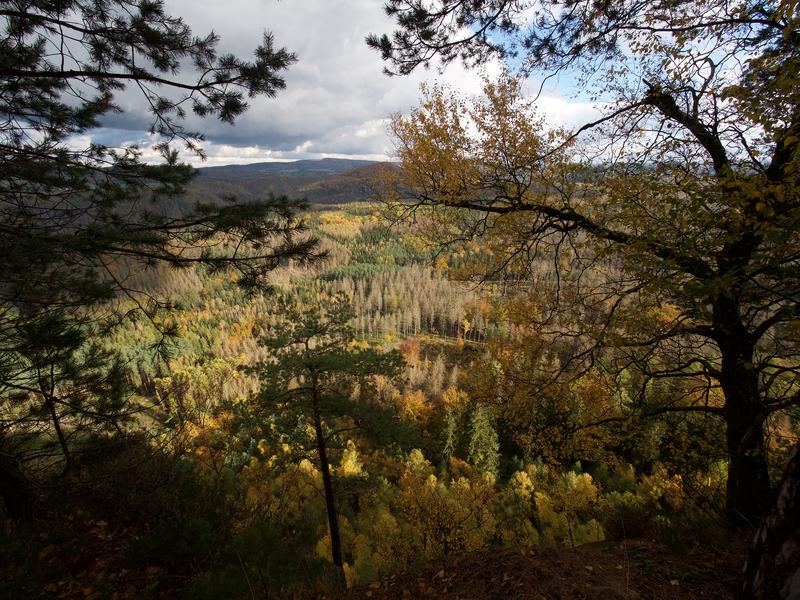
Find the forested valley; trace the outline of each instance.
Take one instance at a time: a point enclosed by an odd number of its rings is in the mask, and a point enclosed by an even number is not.
[[[434,263],[428,247],[412,226],[391,227],[383,204],[357,202],[313,207],[303,215],[327,256],[310,267],[283,264],[271,272],[263,290],[253,293],[234,286],[230,271],[211,273],[196,268],[131,270],[124,260],[113,269],[139,295],[170,298],[169,311],[130,318],[101,340],[99,350],[116,352],[129,392],[102,421],[91,418],[96,406],[71,406],[68,373],[56,373],[55,385],[63,396],[56,412],[64,437],[62,446],[50,412],[39,412],[33,398],[17,421],[15,456],[27,469],[43,469],[41,509],[49,530],[32,539],[21,536],[4,550],[18,577],[6,580],[24,597],[34,575],[54,595],[123,595],[184,591],[191,597],[247,597],[251,588],[270,595],[307,587],[320,593],[337,584],[312,415],[305,399],[286,396],[303,367],[304,349],[287,364],[274,363],[282,348],[281,327],[289,317],[293,328],[336,317],[332,306],[345,305],[349,324],[330,339],[329,358],[345,362],[322,367],[320,412],[335,491],[345,577],[349,586],[364,584],[437,558],[498,546],[524,544],[539,548],[653,536],[686,545],[725,537],[721,514],[724,504],[725,456],[716,419],[705,415],[653,418],[575,431],[580,422],[619,414],[620,396],[637,394],[633,376],[623,388],[594,371],[536,406],[524,387],[537,385],[525,379],[538,350],[524,319],[528,307],[513,305],[490,288],[449,276],[470,261],[468,251]],[[361,364],[369,350],[395,361],[372,373]],[[65,479],[48,481],[46,472],[70,461]],[[137,307],[131,299],[118,299],[112,310],[122,315]],[[791,436],[791,423],[775,423],[777,441]],[[318,345],[330,334],[309,330]]]
[[[217,52],[218,36],[198,37],[160,2],[132,0],[1,3],[0,324],[0,598],[740,598],[800,598],[800,391],[799,8],[791,1],[718,6],[707,2],[610,3],[390,0],[384,8],[397,30],[390,35],[364,34],[392,74],[404,76],[436,59],[476,68],[496,55],[506,60],[499,76],[484,75],[481,93],[465,95],[443,84],[424,85],[416,109],[386,117],[393,161],[329,159],[192,169],[174,148],[202,155],[202,135],[183,128],[188,115],[236,123],[253,97],[281,95],[297,57],[266,34],[250,61]],[[549,125],[524,87],[529,73],[570,69],[607,102],[599,119],[574,130]],[[145,160],[140,148],[77,143],[119,107],[114,96],[134,80],[149,105],[157,161]]]

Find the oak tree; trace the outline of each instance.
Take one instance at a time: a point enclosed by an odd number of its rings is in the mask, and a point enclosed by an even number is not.
[[[601,116],[567,132],[548,127],[512,77],[486,87],[484,99],[470,102],[435,88],[409,118],[397,118],[393,126],[406,175],[399,192],[409,206],[457,207],[452,237],[469,240],[495,232],[501,242],[492,245],[493,271],[527,282],[547,262],[553,269],[536,283],[555,300],[531,321],[571,341],[560,365],[600,366],[611,373],[636,367],[645,381],[636,406],[648,412],[691,411],[716,415],[725,426],[729,463],[726,512],[733,523],[754,523],[771,501],[765,425],[771,415],[800,404],[798,329],[800,322],[800,205],[798,201],[800,129],[798,5],[794,2],[623,1],[391,0],[386,4],[398,27],[393,36],[370,36],[369,43],[382,52],[391,72],[405,74],[438,58],[446,63],[460,58],[472,66],[498,56],[526,74],[569,75],[596,99]],[[646,394],[652,381],[674,382],[673,400],[653,407]]]

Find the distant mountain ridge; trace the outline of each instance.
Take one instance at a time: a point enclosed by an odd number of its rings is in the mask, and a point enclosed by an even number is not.
[[[391,168],[390,163],[361,160],[326,158],[318,160],[302,160],[290,162],[266,162],[249,164],[206,167],[198,169],[199,173],[189,187],[189,194],[193,199],[214,202],[225,196],[235,196],[242,200],[253,200],[265,197],[269,194],[284,195],[296,198],[305,197],[311,202],[322,203],[337,203],[358,200],[369,199],[370,184],[384,169]]]
[[[398,170],[399,166],[393,163],[385,162],[378,162],[355,168],[346,172],[340,173],[305,186],[299,190],[300,194],[311,202],[320,203],[342,203],[355,200],[374,200],[382,179],[393,171]]]
[[[199,168],[200,176],[206,178],[224,178],[232,176],[256,177],[263,174],[286,173],[320,173],[335,174],[376,163],[377,161],[331,158],[304,160],[281,162],[265,162],[204,167]]]

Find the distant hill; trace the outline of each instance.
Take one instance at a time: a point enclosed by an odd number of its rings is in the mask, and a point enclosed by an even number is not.
[[[302,187],[299,191],[300,195],[315,203],[340,203],[359,200],[371,200],[375,198],[375,192],[382,179],[392,171],[399,169],[397,165],[386,162],[381,163],[371,163],[315,182]]]
[[[235,196],[242,200],[251,200],[261,198],[271,193],[278,195],[284,194],[294,198],[305,197],[311,202],[324,203],[336,203],[368,198],[367,190],[374,177],[387,168],[391,168],[389,164],[371,161],[327,158],[319,160],[303,160],[291,162],[269,162],[244,165],[231,165],[200,168],[198,177],[189,185],[189,194],[191,198],[204,201],[215,201],[225,196]]]

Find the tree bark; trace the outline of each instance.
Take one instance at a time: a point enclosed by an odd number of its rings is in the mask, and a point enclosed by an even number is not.
[[[65,459],[65,470],[71,469],[72,465],[72,458],[67,443],[66,438],[61,427],[60,420],[56,411],[54,399],[50,396],[46,396],[46,401],[61,449]]]
[[[733,377],[734,381],[729,387],[723,384],[726,400],[726,429],[727,451],[729,459],[726,501],[726,512],[729,523],[735,526],[756,527],[768,509],[771,492],[763,428],[763,420],[758,395],[753,396],[747,389],[751,387],[746,380],[750,378],[747,373],[740,373]]]
[[[40,391],[50,414],[51,418],[65,461],[65,472],[71,470],[72,466],[72,457],[67,442],[66,437],[63,431],[56,407],[55,390],[55,378],[53,366],[51,364],[49,378],[45,379],[40,373],[39,378]]]
[[[773,599],[788,600],[800,597],[800,440],[794,447],[783,476],[775,507],[757,533],[744,570],[742,585],[737,596],[737,600],[766,600]]]
[[[341,586],[346,588],[346,581],[344,576],[341,540],[335,503],[334,491],[328,462],[326,445],[319,410],[315,404],[313,412],[316,440],[322,474],[331,542],[332,558],[334,565],[339,569]]]
[[[715,303],[715,322],[714,327],[721,354],[720,382],[725,400],[726,438],[727,452],[729,460],[726,501],[726,514],[729,523],[734,526],[757,527],[768,510],[771,496],[767,457],[763,427],[763,407],[759,389],[758,375],[753,364],[754,349],[749,333],[739,318],[738,305],[728,297]]]

